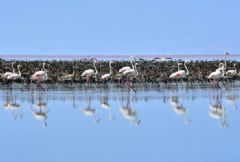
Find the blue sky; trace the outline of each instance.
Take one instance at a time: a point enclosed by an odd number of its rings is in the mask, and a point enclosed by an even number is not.
[[[236,0],[203,0],[199,1],[187,0],[170,0],[166,1],[160,0],[101,0],[44,0],[35,1],[29,0],[0,0],[0,54],[95,54],[197,54],[218,54],[227,51],[231,53],[239,53],[240,41],[240,22],[240,1]]]

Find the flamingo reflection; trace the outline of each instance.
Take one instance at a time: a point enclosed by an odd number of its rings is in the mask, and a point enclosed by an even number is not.
[[[138,115],[137,111],[132,108],[131,109],[130,102],[130,92],[128,92],[127,101],[125,105],[124,105],[119,109],[125,119],[126,119],[132,124],[138,126],[136,125],[140,125],[141,121],[138,117]],[[122,103],[123,101],[123,96],[122,98]]]
[[[93,108],[91,108],[91,102],[92,100],[91,96],[87,96],[86,101],[87,99],[86,103],[87,101],[87,107],[81,110],[84,115],[87,116],[93,117],[95,122],[98,123],[100,122],[100,118],[97,118],[97,110]]]
[[[235,111],[236,109],[237,111],[237,107],[236,96],[235,95],[228,95],[226,98],[228,103],[232,105],[233,105]]]
[[[191,120],[188,115],[188,110],[187,108],[183,106],[183,104],[179,102],[178,96],[172,96],[170,102],[170,103],[172,106],[175,113],[179,115],[184,116],[184,120],[185,124],[190,124],[191,122]]]
[[[47,102],[44,101],[43,92],[39,91],[39,96],[37,98],[37,102],[38,103],[34,104],[34,95],[33,98],[33,102],[31,107],[33,115],[35,119],[43,122],[43,127],[47,127],[47,122],[49,110],[47,106]]]
[[[101,107],[104,109],[109,111],[109,120],[111,121],[115,120],[115,118],[112,114],[112,108],[110,104],[108,103],[109,97],[108,99],[108,94],[107,94],[105,95],[104,95],[102,100]]]
[[[6,101],[3,106],[3,107],[5,110],[9,110],[12,111],[13,116],[16,121],[17,118],[21,118],[20,119],[24,116],[23,115],[21,111],[21,105],[17,103],[17,98],[16,94],[15,96],[11,96],[10,97],[9,92],[7,92],[6,97]]]
[[[222,104],[222,96],[221,92],[220,95],[217,90],[217,94],[212,96],[213,100],[213,101],[212,103],[211,98],[210,96],[210,101],[209,110],[210,108],[209,115],[210,117],[219,121],[222,127],[226,128],[228,127],[227,118],[227,114],[226,110]]]

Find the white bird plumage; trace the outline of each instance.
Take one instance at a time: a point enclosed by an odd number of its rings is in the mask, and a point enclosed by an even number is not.
[[[224,75],[224,70],[225,68],[223,63],[221,63],[220,62],[219,67],[220,68],[216,69],[217,70],[211,73],[210,74],[208,77],[208,79],[219,79],[223,77]]]
[[[48,77],[47,72],[45,68],[45,62],[43,62],[43,66],[42,70],[38,71],[37,71],[32,75],[30,79],[33,81],[44,81],[48,80]]]
[[[181,65],[181,63],[178,63],[178,71],[173,73],[168,77],[171,78],[183,78],[187,76],[188,74],[189,76],[189,72],[188,69],[186,65],[186,63],[184,63],[184,68],[185,66],[186,71],[184,70],[180,70],[179,65]]]
[[[81,77],[86,77],[87,78],[86,82],[87,84],[90,80],[89,81],[90,78],[95,76],[95,78],[98,74],[98,71],[96,67],[96,63],[97,61],[95,58],[93,64],[94,65],[94,69],[96,70],[90,69],[88,69],[84,71],[81,75]]]
[[[5,79],[7,79],[7,77],[15,73],[15,70],[13,66],[15,63],[16,62],[12,62],[11,66],[12,68],[12,72],[4,72],[6,73],[2,74],[2,78]]]
[[[18,73],[14,73],[8,76],[7,79],[8,80],[14,80],[21,79],[21,73],[20,69],[21,65],[18,65],[18,67],[17,65]]]
[[[231,77],[232,76],[236,76],[237,74],[236,64],[234,63],[233,65],[234,69],[230,70],[229,69],[226,73],[226,75]]]
[[[111,64],[114,62],[110,61],[109,63],[110,73],[105,74],[101,76],[101,80],[109,80],[111,78],[113,71],[112,73],[112,68]]]

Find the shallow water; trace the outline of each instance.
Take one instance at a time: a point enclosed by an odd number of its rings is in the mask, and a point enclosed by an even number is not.
[[[181,161],[188,162],[197,161],[201,162],[212,161],[224,162],[230,161],[232,162],[240,160],[240,142],[239,138],[240,132],[239,89],[222,90],[212,89],[180,89],[176,90],[164,89],[159,89],[137,90],[137,93],[132,92],[128,92],[124,89],[118,89],[112,88],[108,90],[98,89],[83,90],[79,89],[65,89],[41,91],[34,90],[34,92],[4,89],[0,90],[0,127],[1,133],[0,144],[0,161],[4,161],[13,162],[17,161],[32,162],[73,161],[110,162],[117,161],[121,162],[136,161],[140,162],[153,161],[177,162]]]

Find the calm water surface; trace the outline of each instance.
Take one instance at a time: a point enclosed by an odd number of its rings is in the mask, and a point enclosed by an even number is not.
[[[211,162],[215,161],[220,162],[240,162],[240,121],[239,98],[239,89],[222,90],[212,89],[180,89],[176,90],[164,89],[156,90],[152,89],[148,90],[138,90],[137,93],[124,91],[120,89],[98,90],[81,90],[77,89],[38,91],[31,92],[26,91],[2,89],[0,92],[0,128],[1,132],[0,139],[0,161],[13,162],[19,161],[28,162],[50,162],[54,161],[63,162],[69,161],[102,162],[127,162],[134,161],[143,162],[152,161],[177,162],[181,161],[186,162]]]

